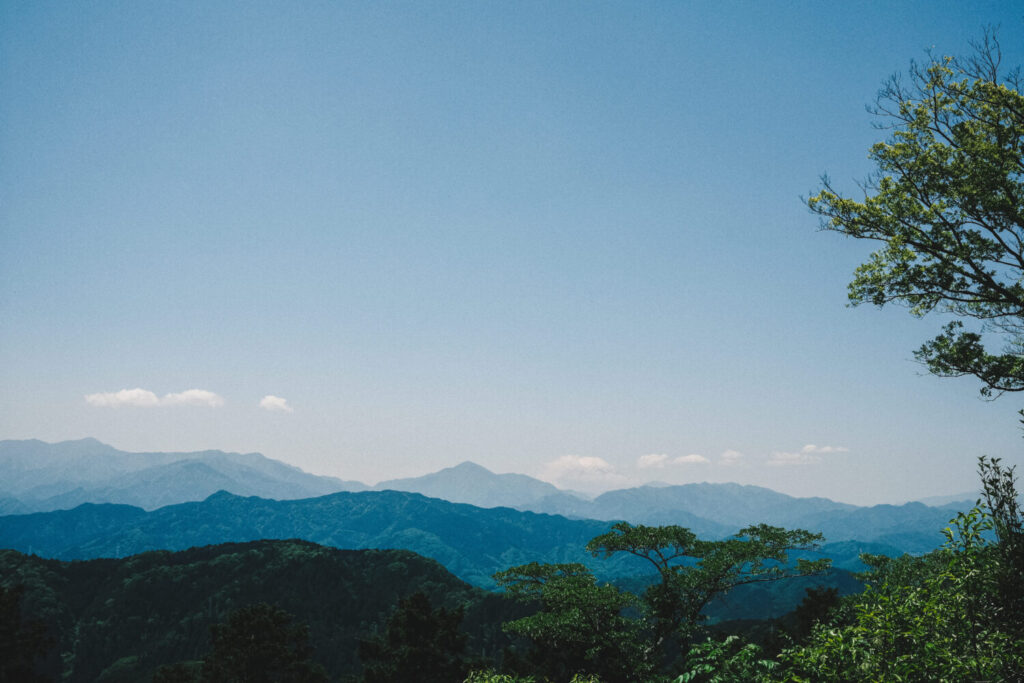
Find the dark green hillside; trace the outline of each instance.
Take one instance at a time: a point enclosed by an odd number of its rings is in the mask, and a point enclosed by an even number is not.
[[[115,533],[144,519],[147,513],[140,508],[127,505],[85,503],[72,510],[62,510],[0,517],[0,548],[9,548],[46,557],[60,557],[60,549],[77,546],[103,536]]]
[[[11,551],[0,551],[0,586],[25,585],[24,613],[47,623],[58,642],[48,662],[48,675],[71,681],[147,680],[149,674],[163,664],[201,659],[209,648],[209,626],[223,621],[235,609],[259,602],[277,605],[308,626],[315,659],[334,676],[358,672],[357,640],[381,629],[400,598],[421,591],[435,605],[451,609],[464,605],[466,614],[462,627],[469,635],[469,652],[494,656],[506,642],[499,625],[512,615],[513,603],[464,584],[435,562],[406,551],[338,550],[302,541],[290,540],[207,546],[179,552],[155,551],[120,559],[102,559],[79,562],[47,560]]]
[[[60,559],[85,559],[122,556],[160,549],[180,550],[196,546],[264,539],[298,538],[339,548],[403,548],[436,560],[457,576],[477,586],[493,587],[492,574],[509,566],[531,562],[585,562],[607,576],[635,573],[639,566],[633,558],[604,562],[596,560],[583,549],[588,540],[606,531],[609,523],[517,511],[507,508],[484,509],[403,492],[387,491],[354,493],[343,492],[317,498],[289,501],[245,498],[222,492],[200,502],[165,507],[151,512],[120,506],[83,506],[71,511],[0,517],[0,546]]]

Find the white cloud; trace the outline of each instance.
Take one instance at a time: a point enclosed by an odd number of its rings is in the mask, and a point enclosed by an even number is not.
[[[664,454],[649,454],[638,457],[637,466],[642,469],[657,468],[662,468],[668,463],[668,455]]]
[[[640,456],[637,461],[638,468],[643,469],[649,469],[656,468],[661,469],[669,465],[680,465],[705,464],[710,462],[707,458],[698,454],[689,454],[684,456],[680,456],[670,459],[668,455],[664,454],[651,454]]]
[[[615,468],[610,463],[599,457],[572,455],[563,455],[543,465],[539,477],[544,480],[557,485],[594,491],[625,484],[626,478],[615,472]]]
[[[266,395],[259,401],[259,407],[272,412],[293,413],[293,407],[289,406],[286,399],[272,395]]]
[[[723,452],[720,456],[720,461],[725,465],[731,465],[738,464],[741,459],[745,457],[742,452],[730,449]]]
[[[182,405],[190,405],[210,407],[219,407],[224,404],[224,400],[221,396],[209,391],[198,389],[191,389],[183,392],[166,394],[163,398],[159,398],[154,392],[138,388],[133,389],[124,389],[114,392],[87,394],[84,399],[88,404],[98,407],[116,407],[125,406],[152,407]]]
[[[798,465],[807,465],[819,463],[823,459],[819,457],[823,454],[832,454],[849,452],[849,448],[832,446],[819,446],[812,444],[807,444],[798,451],[792,452],[785,452],[777,451],[772,453],[767,463],[769,465],[775,466]]]
[[[161,405],[190,405],[214,407],[219,407],[224,404],[224,400],[221,396],[209,391],[198,389],[191,389],[183,392],[167,394],[161,400]]]
[[[153,392],[139,388],[125,389],[115,392],[87,394],[84,400],[91,405],[99,407],[142,406],[147,407],[159,405],[160,400]]]
[[[823,446],[817,446],[813,444],[807,444],[801,448],[801,452],[806,454],[811,453],[821,454],[840,453],[844,453],[849,452],[849,449],[845,447]]]

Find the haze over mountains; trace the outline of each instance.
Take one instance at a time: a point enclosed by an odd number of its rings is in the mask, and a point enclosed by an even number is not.
[[[91,438],[50,444],[36,440],[0,440],[0,515],[73,508],[82,503],[123,503],[151,510],[165,505],[202,500],[221,490],[240,495],[285,500],[319,496],[342,491],[399,490],[481,507],[506,507],[582,518],[629,519],[637,523],[685,525],[687,514],[697,526],[713,521],[705,530],[714,533],[715,524],[731,527],[762,521],[788,525],[808,514],[866,509],[821,498],[794,498],[763,487],[704,483],[680,485],[655,484],[606,492],[592,499],[522,474],[497,474],[470,461],[419,477],[387,480],[372,486],[360,482],[313,474],[257,453],[231,453],[215,450],[178,453],[122,451]],[[934,507],[955,506],[978,495],[968,492],[960,495],[932,497],[921,502]]]
[[[274,538],[299,538],[340,548],[407,548],[437,560],[466,581],[487,587],[492,572],[525,561],[589,561],[582,545],[617,519],[637,524],[676,524],[690,528],[704,538],[723,538],[750,524],[761,523],[823,532],[838,566],[856,567],[859,551],[892,554],[925,552],[942,544],[942,531],[957,507],[930,507],[921,503],[860,507],[820,498],[794,498],[765,488],[732,484],[657,485],[610,491],[590,501],[521,474],[496,474],[470,462],[418,478],[384,481],[369,492],[364,484],[313,475],[257,454],[236,454],[211,451],[196,453],[125,453],[92,439],[52,444],[33,441],[0,441],[0,496],[8,513],[38,512],[0,517],[0,546],[65,559],[117,556],[154,549],[182,549],[197,545]]]
[[[171,504],[204,499],[217,491],[226,490],[239,495],[257,495],[281,500],[312,497],[345,490],[354,491],[368,489],[363,483],[309,474],[300,469],[257,453],[239,454],[213,450],[188,453],[133,453],[121,451],[91,438],[52,444],[36,440],[0,441],[0,514],[22,513],[72,508],[82,503],[121,503],[152,509]]]

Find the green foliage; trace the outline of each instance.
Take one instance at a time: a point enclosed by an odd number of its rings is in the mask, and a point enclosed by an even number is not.
[[[536,683],[536,679],[532,676],[521,677],[508,674],[499,673],[489,670],[485,671],[472,671],[463,683]]]
[[[523,677],[489,671],[474,671],[465,679],[464,683],[539,683],[537,679],[533,676],[527,676]],[[602,683],[601,679],[595,675],[578,674],[574,674],[571,679],[561,679],[569,681],[567,683]]]
[[[541,609],[536,614],[505,625],[510,632],[532,639],[538,654],[534,660],[542,674],[557,677],[574,670],[595,673],[610,683],[643,680],[654,675],[703,620],[703,612],[711,600],[743,585],[817,573],[827,568],[828,560],[788,562],[791,550],[814,550],[822,536],[801,530],[790,531],[766,525],[747,527],[731,538],[718,541],[703,541],[688,529],[677,526],[651,527],[616,523],[610,531],[591,540],[586,549],[596,556],[632,555],[654,566],[660,579],[647,588],[641,599],[610,584],[599,584],[589,570],[578,564],[544,565],[536,563],[515,567],[494,576],[515,599],[539,602]]]
[[[793,612],[794,624],[792,630],[792,636],[797,640],[802,640],[808,637],[816,624],[828,622],[830,617],[839,606],[839,592],[837,587],[811,587],[806,589],[806,596]]]
[[[771,680],[770,675],[778,666],[777,662],[762,658],[760,648],[751,644],[744,644],[737,636],[730,636],[721,641],[717,641],[709,639],[692,647],[687,656],[687,671],[675,679],[674,683],[753,683]]]
[[[42,658],[54,643],[47,633],[45,625],[38,621],[25,619],[22,614],[21,604],[24,591],[23,584],[9,588],[0,587],[0,683],[26,683],[47,680],[38,673],[36,666],[38,659]]]
[[[467,637],[459,628],[464,615],[461,607],[450,611],[443,608],[433,609],[427,596],[421,592],[399,601],[397,608],[388,621],[384,634],[372,639],[360,641],[359,656],[363,664],[363,683],[390,683],[394,681],[418,681],[422,683],[447,683],[461,679],[469,667],[464,654]]]
[[[399,600],[419,590],[435,605],[450,611],[462,607],[470,652],[495,660],[510,641],[500,624],[525,613],[522,607],[461,582],[436,563],[406,551],[338,550],[300,541],[263,541],[196,548],[179,552],[152,552],[125,558],[66,563],[0,550],[0,587],[24,583],[23,612],[45,623],[58,642],[41,670],[49,680],[61,679],[71,683],[124,675],[136,681],[145,680],[163,665],[201,660],[209,650],[210,626],[225,621],[232,611],[259,602],[275,604],[309,627],[309,637],[318,660],[333,677],[358,675],[357,641],[382,630]],[[183,665],[178,672],[163,671],[172,680],[189,680],[183,673],[195,667]],[[132,671],[119,659],[136,655]]]
[[[908,79],[892,78],[880,93],[876,110],[892,133],[889,139],[872,146],[870,156],[879,170],[866,184],[863,202],[841,196],[825,178],[823,189],[809,200],[810,209],[822,217],[822,228],[882,244],[857,271],[848,289],[852,304],[902,302],[917,316],[936,310],[958,317],[916,352],[916,357],[938,376],[972,375],[983,381],[982,394],[1024,390],[1024,103],[1019,72],[1001,75],[999,44],[989,32],[972,59],[931,58],[924,67],[913,66]],[[991,351],[982,336],[986,332],[995,332],[1007,342],[1001,351]],[[963,319],[980,320],[978,330],[965,330]]]
[[[991,524],[998,542],[995,549],[998,559],[994,577],[996,598],[990,608],[994,617],[1005,628],[1024,640],[1024,518],[1015,485],[1015,467],[1002,467],[1000,459],[982,457],[979,461],[979,473],[982,483],[984,503],[991,516]]]
[[[540,611],[506,624],[508,632],[531,639],[535,644],[529,663],[532,669],[552,678],[564,680],[574,673],[585,671],[592,673],[611,683],[633,680],[651,670],[644,657],[642,627],[638,621],[624,617],[622,611],[638,606],[635,597],[610,584],[599,584],[587,568],[579,564],[550,565],[531,563],[497,573],[494,578],[507,589],[511,597],[540,605]]]
[[[811,561],[803,558],[789,565],[789,553],[795,550],[814,550],[822,540],[822,535],[800,530],[791,531],[763,524],[745,528],[729,539],[714,541],[700,540],[688,529],[677,526],[650,527],[619,522],[610,531],[593,539],[586,545],[591,554],[609,557],[617,553],[626,553],[647,560],[658,572],[661,581],[646,589],[644,602],[655,622],[655,628],[659,641],[680,630],[687,634],[701,622],[703,611],[711,600],[741,585],[819,573],[828,568],[829,559]]]
[[[866,558],[872,566],[866,591],[852,600],[852,623],[845,625],[818,625],[806,645],[785,651],[781,657],[788,681],[834,681],[846,683],[883,680],[924,682],[982,680],[1018,680],[1024,673],[1024,639],[1004,625],[1000,610],[999,577],[1006,570],[999,543],[988,541],[986,535],[993,525],[991,511],[984,505],[957,516],[946,531],[947,541],[943,548],[924,557]],[[1024,577],[1017,573],[1017,586]]]
[[[194,662],[181,662],[169,665],[165,665],[156,670],[151,679],[151,683],[200,683],[201,679],[203,662],[199,661]]]
[[[201,680],[205,683],[326,683],[327,677],[322,667],[311,661],[312,651],[308,641],[308,627],[294,623],[292,615],[277,607],[262,602],[231,612],[226,623],[215,625],[211,628],[211,649],[203,663]]]

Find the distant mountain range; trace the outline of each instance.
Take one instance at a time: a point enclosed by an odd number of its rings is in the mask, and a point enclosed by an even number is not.
[[[584,562],[606,577],[636,574],[647,570],[638,558],[627,557],[599,560],[589,555],[583,547],[592,538],[608,530],[609,523],[595,520],[570,520],[563,517],[499,508],[486,509],[405,492],[385,491],[377,492],[341,492],[315,498],[279,501],[220,492],[203,501],[167,506],[151,511],[127,505],[83,504],[76,509],[0,517],[0,547],[62,560],[125,556],[152,550],[179,550],[218,543],[297,538],[341,549],[389,548],[410,550],[440,562],[455,575],[477,586],[494,587],[491,574],[514,565],[532,562]]]
[[[421,493],[428,496],[485,507],[505,505],[519,510],[558,515],[576,519],[625,520],[635,524],[661,525],[672,524],[684,526],[707,538],[723,538],[746,526],[759,523],[823,532],[829,542],[856,541],[877,546],[872,552],[927,552],[943,543],[942,530],[957,510],[969,508],[974,499],[954,502],[945,497],[937,500],[941,507],[916,502],[899,505],[857,506],[819,498],[795,498],[766,488],[748,485],[700,483],[681,485],[653,485],[610,491],[589,500],[524,475],[493,473],[478,465],[469,462],[422,477],[381,482],[374,489],[394,489]]]
[[[367,486],[359,482],[314,475],[257,453],[239,454],[213,450],[188,453],[132,453],[121,451],[91,438],[52,444],[36,440],[0,441],[0,515],[72,508],[83,503],[120,503],[152,509],[172,504],[203,499],[222,489],[241,495],[255,495],[282,500],[313,497],[341,491],[367,490]]]
[[[832,548],[843,548],[835,557],[838,565],[857,569],[856,548],[889,554],[926,552],[943,543],[942,530],[956,511],[972,504],[936,499],[943,507],[914,503],[861,507],[819,498],[796,498],[761,487],[723,484],[654,485],[611,491],[590,500],[521,474],[496,474],[469,461],[422,477],[385,481],[375,486],[314,475],[255,453],[125,453],[93,439],[50,444],[37,441],[0,441],[0,513],[52,512],[48,515],[0,518],[0,545],[66,559],[122,555],[149,549],[178,549],[211,543],[297,537],[342,548],[394,547],[410,549],[438,560],[462,578],[478,585],[490,585],[490,574],[518,562],[588,560],[581,546],[614,519],[649,525],[678,524],[708,538],[723,538],[750,524],[763,523],[822,532]],[[552,538],[532,537],[522,529],[540,529],[538,520],[550,514],[567,518],[545,527]],[[480,523],[481,544],[464,543],[455,527]],[[117,504],[78,506],[85,502]],[[296,501],[289,507],[274,501]],[[423,495],[399,496],[396,491]]]
[[[73,508],[82,503],[121,503],[152,510],[170,504],[203,500],[218,491],[282,500],[312,497],[343,491],[398,490],[481,507],[505,507],[572,517],[610,520],[620,519],[649,524],[681,524],[711,535],[728,534],[739,526],[762,521],[783,525],[798,523],[809,515],[862,509],[822,498],[795,498],[762,487],[703,483],[678,486],[657,484],[611,491],[592,499],[522,474],[497,474],[470,461],[419,477],[385,480],[372,487],[361,482],[316,475],[257,453],[231,453],[215,450],[178,453],[121,451],[91,438],[50,444],[38,440],[0,441],[0,515]],[[978,496],[968,491],[961,495],[933,497],[920,501],[930,507],[956,507]]]

